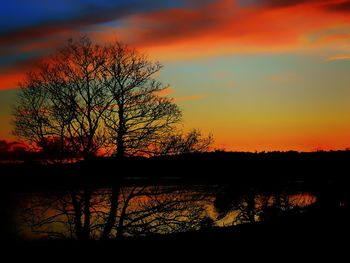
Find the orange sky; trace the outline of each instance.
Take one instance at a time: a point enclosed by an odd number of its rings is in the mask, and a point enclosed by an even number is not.
[[[317,149],[344,149],[350,146],[350,24],[350,0],[280,0],[244,0],[184,1],[150,1],[150,6],[146,8],[140,5],[129,6],[126,1],[121,1],[119,6],[107,5],[104,17],[97,13],[85,13],[78,6],[60,6],[50,19],[36,13],[23,17],[23,23],[9,23],[0,37],[0,97],[0,118],[1,122],[0,137],[10,138],[10,105],[14,103],[17,84],[36,61],[48,55],[69,37],[79,33],[87,33],[98,42],[121,40],[147,52],[150,57],[161,61],[165,66],[159,77],[162,81],[171,85],[171,95],[184,111],[183,128],[197,128],[213,133],[217,147],[232,150],[258,151],[267,150],[296,150],[309,151]]]

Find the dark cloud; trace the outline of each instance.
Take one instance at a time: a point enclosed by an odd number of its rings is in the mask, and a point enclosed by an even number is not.
[[[146,0],[82,0],[70,1],[66,0],[58,1],[54,0],[50,1],[34,0],[29,1],[9,1],[2,4],[0,11],[0,54],[3,58],[0,62],[0,75],[15,67],[31,65],[36,61],[51,52],[58,46],[64,43],[68,38],[89,30],[96,25],[112,23],[114,27],[118,27],[118,23],[123,19],[133,15],[146,13],[150,11],[158,11],[176,7],[177,8],[195,8],[208,2],[207,0],[203,1],[191,0],[172,0],[168,1]],[[48,44],[45,46],[41,45],[44,43]]]
[[[127,10],[124,11],[119,8],[118,12],[93,12],[89,13],[81,14],[76,17],[68,19],[64,21],[49,21],[36,25],[28,26],[30,27],[23,26],[9,30],[1,33],[0,42],[0,46],[19,43],[23,41],[34,40],[40,38],[53,36],[62,33],[68,33],[73,34],[77,31],[87,26],[110,21],[112,20],[121,18],[127,14]],[[101,13],[105,13],[102,17]]]
[[[136,42],[144,44],[150,44],[154,45],[174,42],[180,39],[189,38],[200,35],[205,35],[209,32],[212,32],[216,30],[220,30],[226,23],[232,19],[234,3],[227,1],[216,1],[216,2],[202,7],[195,10],[181,9],[170,10],[166,12],[156,12],[144,15],[135,20],[134,23],[137,21],[136,27],[134,29],[137,37]]]
[[[153,11],[176,7],[185,7],[192,8],[196,6],[201,5],[209,1],[180,0],[182,1],[130,0],[122,0],[118,1],[112,0],[89,0],[67,1],[48,1],[43,4],[43,1],[35,0],[26,2],[12,1],[3,5],[0,11],[0,46],[15,43],[29,39],[34,39],[49,36],[68,31],[74,32],[88,26],[99,24],[122,19],[131,15],[138,14],[149,11]]]
[[[350,10],[350,0],[345,0],[341,1],[335,0],[238,0],[241,6],[253,6],[265,8],[280,8],[289,7],[306,4],[314,4],[319,7],[319,8],[327,11],[336,12],[349,12]]]
[[[278,8],[282,7],[293,6],[303,4],[319,4],[320,8],[331,11],[346,12],[350,11],[350,0],[339,1],[325,0],[254,0],[253,3],[260,6]]]
[[[303,3],[306,3],[318,1],[319,0],[262,0],[261,2],[264,6],[275,7],[291,6],[296,5]]]
[[[268,25],[266,21],[257,23],[253,21],[262,13],[276,9],[295,6],[313,5],[316,13],[318,10],[332,12],[348,12],[350,8],[350,0],[345,1],[317,0],[179,0],[162,1],[150,0],[100,0],[52,1],[32,0],[30,1],[10,1],[2,5],[0,11],[0,88],[7,88],[15,86],[13,79],[20,77],[19,71],[24,72],[39,60],[49,54],[69,38],[85,32],[103,41],[116,32],[128,43],[138,45],[162,45],[197,36],[210,37],[215,41],[215,37],[229,36],[244,37],[255,31],[257,36],[261,32],[261,39],[272,39],[270,32],[281,34],[277,27],[284,24],[280,17]],[[256,7],[249,11],[257,13],[251,17],[248,13],[239,13],[241,7]],[[283,39],[291,39],[296,35],[292,29],[290,34],[285,34]],[[301,30],[295,27],[295,31]]]
[[[328,5],[328,10],[340,12],[349,12],[350,10],[350,1],[344,1],[344,2],[332,4]]]
[[[255,6],[264,7],[275,8],[291,6],[307,3],[313,3],[317,2],[321,3],[326,1],[323,0],[238,0],[238,3],[242,6]]]

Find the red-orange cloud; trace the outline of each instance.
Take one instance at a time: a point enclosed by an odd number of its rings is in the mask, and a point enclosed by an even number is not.
[[[350,17],[346,14],[330,11],[330,1],[326,6],[319,1],[300,1],[294,2],[284,0],[284,4],[276,5],[272,8],[254,6],[241,7],[233,0],[220,0],[197,9],[171,9],[159,12],[154,12],[141,15],[136,15],[126,20],[126,27],[117,31],[121,37],[141,47],[147,46],[152,48],[156,47],[190,45],[195,49],[205,46],[214,47],[219,43],[225,43],[233,48],[240,48],[245,51],[257,49],[271,51],[275,49],[288,50],[308,46],[307,40],[308,34],[343,25],[349,27]],[[332,1],[334,7],[339,1]],[[268,1],[272,4],[276,1]]]
[[[0,91],[3,90],[17,87],[19,82],[24,78],[25,74],[25,72],[23,71],[19,71],[15,70],[11,72],[5,72],[7,73],[0,74]]]
[[[51,51],[70,36],[75,35],[82,28],[98,41],[103,42],[118,39],[131,44],[139,48],[149,50],[160,59],[166,57],[177,58],[181,52],[182,57],[215,55],[228,53],[271,52],[285,52],[305,50],[309,51],[318,48],[327,48],[335,45],[339,47],[349,39],[349,34],[328,33],[316,39],[311,38],[313,34],[341,27],[345,30],[350,30],[350,17],[348,12],[350,4],[349,0],[293,0],[258,0],[250,5],[243,5],[237,0],[217,0],[206,4],[198,5],[194,8],[169,8],[151,12],[129,13],[121,13],[117,15],[110,13],[105,17],[98,16],[92,19],[82,18],[64,22],[59,24],[38,26],[15,32],[5,34],[0,37],[0,53],[1,46],[22,43],[12,52],[23,53],[44,50]],[[24,59],[20,64],[11,64],[6,70],[0,69],[0,89],[15,87],[23,73],[31,68],[37,58]],[[101,22],[114,20],[123,19],[117,27],[93,25]],[[348,53],[348,50],[338,50],[339,53]],[[38,38],[40,39],[35,41],[28,41]]]
[[[1,90],[17,88],[19,83],[23,81],[27,72],[33,69],[37,63],[41,60],[45,58],[45,56],[39,56],[34,58],[26,60],[21,61],[12,65],[12,67],[6,67],[0,68],[0,92]]]

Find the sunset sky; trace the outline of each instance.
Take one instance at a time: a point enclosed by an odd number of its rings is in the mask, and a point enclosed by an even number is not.
[[[120,40],[148,53],[151,59],[159,60],[164,66],[158,78],[171,87],[167,92],[184,111],[183,129],[196,128],[214,135],[216,148],[235,151],[291,150],[310,151],[321,149],[344,149],[350,146],[350,0],[186,0],[173,1],[119,0],[79,0],[75,1],[23,0],[6,0],[0,4],[0,138],[14,139],[11,135],[11,105],[15,103],[18,83],[24,75],[36,62],[51,53],[69,38],[85,34],[97,42],[103,43],[116,40]]]

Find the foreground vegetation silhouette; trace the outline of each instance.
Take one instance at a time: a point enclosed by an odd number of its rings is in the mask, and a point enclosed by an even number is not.
[[[11,226],[15,225],[13,211],[17,211],[24,200],[26,210],[21,210],[22,219],[31,223],[32,230],[44,236],[46,241],[30,241],[30,244],[71,244],[69,239],[88,240],[113,240],[122,246],[136,242],[140,244],[168,240],[169,244],[175,242],[196,242],[203,245],[212,244],[215,248],[216,242],[233,242],[238,246],[262,236],[272,244],[283,242],[292,246],[294,239],[299,239],[299,245],[312,246],[305,241],[315,244],[343,245],[338,238],[349,234],[349,202],[348,179],[344,169],[348,166],[350,155],[349,151],[299,153],[294,152],[254,153],[236,153],[222,152],[198,153],[147,158],[141,157],[122,159],[113,157],[65,164],[45,164],[38,162],[16,163],[3,163],[0,168],[7,186],[2,192],[5,210],[7,214],[7,239],[18,243],[21,238]],[[292,197],[299,194],[312,196],[307,206],[293,205]],[[56,219],[69,231],[63,232],[51,228]],[[225,228],[214,223],[228,219],[231,213],[237,213],[235,219],[224,223]],[[208,204],[216,211],[215,217],[208,217]],[[62,220],[62,215],[70,220]],[[57,215],[52,211],[61,211]],[[46,214],[49,210],[50,218]]]

